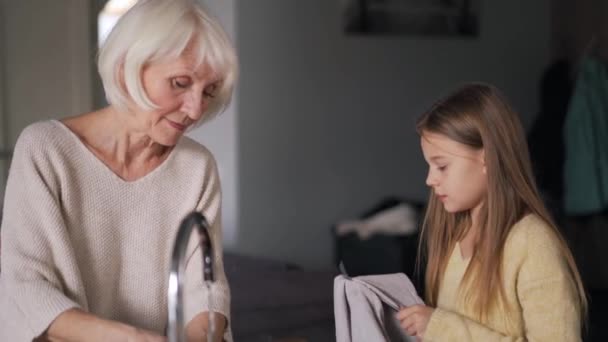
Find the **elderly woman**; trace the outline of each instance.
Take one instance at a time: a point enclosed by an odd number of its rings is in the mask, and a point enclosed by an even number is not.
[[[235,53],[223,29],[192,0],[142,0],[122,17],[100,51],[98,64],[109,107],[57,121],[53,120],[32,124],[23,131],[16,144],[8,181],[1,233],[2,246],[0,284],[0,341],[163,341],[168,318],[166,297],[171,252],[177,229],[184,216],[196,209],[209,220],[211,237],[215,250],[217,280],[208,293],[202,281],[200,249],[190,249],[184,289],[186,333],[189,340],[203,340],[208,328],[209,311],[214,311],[217,340],[231,340],[229,307],[230,295],[222,264],[220,207],[221,195],[217,167],[209,151],[183,134],[223,110],[231,98],[237,65]]]

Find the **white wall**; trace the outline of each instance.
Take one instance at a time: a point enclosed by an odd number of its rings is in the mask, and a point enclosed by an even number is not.
[[[2,203],[3,199],[5,180],[7,176],[9,163],[8,158],[2,158],[2,152],[8,152],[7,143],[7,135],[5,122],[7,102],[6,101],[5,73],[4,69],[6,68],[5,61],[7,52],[6,51],[5,16],[5,6],[0,2],[0,190],[0,204]]]
[[[4,85],[0,96],[1,150],[11,150],[20,132],[28,125],[33,122],[54,117],[61,117],[87,111],[92,109],[89,36],[89,0],[71,0],[55,1],[23,0],[18,1],[0,0],[0,40],[0,85]],[[0,162],[3,173],[0,179],[0,187],[3,199],[5,172],[8,168],[9,160],[3,157]]]
[[[487,0],[482,2],[481,35],[476,39],[421,39],[402,37],[345,37],[341,31],[339,1],[315,0],[258,0],[236,2],[238,45],[242,68],[238,111],[239,211],[238,251],[290,261],[314,268],[325,268],[331,265],[332,242],[329,228],[337,220],[357,215],[384,196],[392,194],[423,201],[427,194],[424,182],[425,168],[414,129],[415,118],[440,95],[460,82],[477,80],[490,82],[502,88],[522,115],[527,126],[537,111],[537,85],[543,69],[549,61],[549,0]]]
[[[238,95],[236,93],[229,108],[217,118],[189,134],[194,139],[198,141],[211,150],[217,160],[223,191],[223,227],[225,248],[229,250],[234,248],[236,244],[238,221],[238,203],[237,199],[238,193],[237,130],[236,116]],[[235,5],[234,0],[200,0],[213,15],[217,17],[229,35],[235,40]]]
[[[23,128],[34,121],[54,117],[61,117],[91,110],[91,100],[88,38],[89,34],[88,1],[76,0],[67,0],[56,2],[51,2],[32,0],[10,1],[4,0],[1,4],[4,10],[5,50],[4,70],[6,103],[5,109],[8,120],[9,140],[11,147]]]

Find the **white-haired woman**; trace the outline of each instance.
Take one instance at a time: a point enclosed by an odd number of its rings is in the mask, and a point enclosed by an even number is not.
[[[15,148],[7,185],[1,234],[2,244],[0,283],[0,341],[162,341],[167,324],[167,290],[170,256],[176,231],[182,218],[193,209],[202,212],[210,223],[215,252],[217,281],[211,289],[211,301],[202,283],[199,250],[188,251],[195,254],[186,267],[184,318],[188,340],[203,339],[207,331],[209,311],[215,312],[218,339],[231,340],[229,308],[230,294],[222,263],[220,206],[221,194],[216,163],[209,151],[183,134],[218,113],[230,102],[237,71],[235,52],[222,28],[193,0],[141,0],[121,18],[101,49],[97,63],[110,106],[96,111],[66,118],[32,124],[21,133]]]

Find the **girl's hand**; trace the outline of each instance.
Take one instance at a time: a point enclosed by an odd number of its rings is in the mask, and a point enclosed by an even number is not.
[[[431,316],[435,309],[424,305],[414,305],[408,307],[402,308],[397,314],[397,319],[400,321],[400,325],[410,336],[414,336],[420,339],[422,339]]]

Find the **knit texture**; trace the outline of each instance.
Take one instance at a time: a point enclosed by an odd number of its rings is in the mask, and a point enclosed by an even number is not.
[[[216,282],[211,289],[212,303],[207,302],[207,290],[202,281],[201,253],[192,236],[184,286],[184,318],[187,323],[198,313],[213,310],[229,318],[230,294],[222,262],[221,205],[221,192],[216,164],[210,152],[188,137],[183,137],[162,164],[145,176],[135,181],[124,181],[113,172],[84,145],[75,134],[57,120],[36,123],[26,128],[17,141],[7,183],[1,231],[2,242],[0,284],[0,341],[29,341],[44,332],[59,314],[71,308],[78,308],[104,318],[163,333],[167,324],[167,288],[171,254],[176,233],[182,219],[193,210],[201,211],[208,220],[214,249]],[[228,330],[224,338],[232,339]]]
[[[470,261],[462,258],[459,244],[454,248],[446,269],[439,293],[438,304],[428,324],[423,341],[459,342],[464,341],[581,341],[581,321],[575,283],[569,273],[566,259],[560,251],[557,237],[550,228],[536,216],[528,215],[518,222],[513,228],[506,241],[503,260],[503,281],[508,307],[499,308],[490,313],[487,322],[483,324],[476,320],[459,289],[460,283]]]

